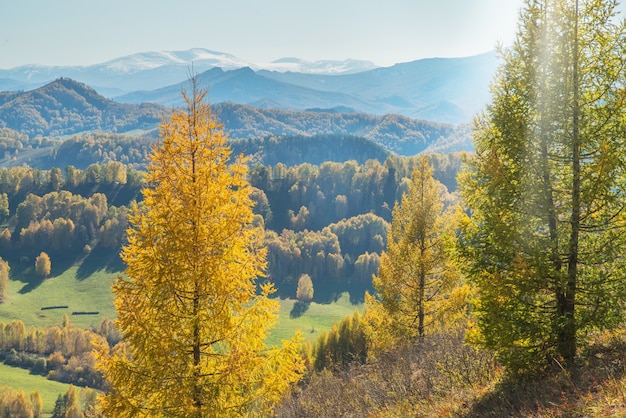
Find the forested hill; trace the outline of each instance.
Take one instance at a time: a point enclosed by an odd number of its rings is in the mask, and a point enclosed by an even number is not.
[[[80,169],[85,169],[92,164],[120,162],[136,169],[144,169],[148,155],[157,139],[152,137],[105,133],[87,133],[59,139],[47,138],[28,139],[27,136],[6,128],[0,128],[0,168],[18,167],[25,165],[38,169],[73,166]],[[359,137],[339,135],[316,135],[314,136],[274,136],[252,139],[230,140],[234,156],[242,154],[249,157],[250,167],[258,164],[271,165],[281,163],[287,166],[293,166],[305,163],[319,165],[325,162],[343,162],[353,160],[362,165],[368,160],[375,160],[382,163],[393,153],[370,140]]]
[[[414,119],[399,115],[378,116],[360,113],[336,112],[331,109],[327,110],[294,111],[258,108],[230,103],[221,103],[213,107],[218,118],[224,125],[231,138],[259,138],[271,135],[292,136],[304,136],[336,134],[363,137],[383,146],[389,150],[402,155],[414,155],[430,148],[438,148],[439,152],[459,151],[472,149],[471,141],[469,137],[469,128],[465,125],[460,126]]]
[[[61,78],[44,86],[28,92],[0,92],[0,127],[10,128],[31,137],[40,136],[57,136],[70,135],[78,132],[93,131],[124,132],[139,129],[151,129],[158,125],[168,111],[165,107],[154,104],[143,104],[137,105],[123,104],[107,99],[88,86],[70,79]]]
[[[306,111],[295,111],[257,108],[233,103],[222,103],[214,106],[214,112],[232,139],[257,139],[272,136],[298,136],[335,135],[363,137],[401,155],[413,155],[426,150],[444,152],[472,149],[467,127],[412,119],[406,116],[394,115],[377,116],[351,112],[345,109],[321,109]],[[32,138],[39,136],[62,136],[95,131],[115,133],[125,133],[131,131],[155,131],[164,116],[170,112],[168,108],[154,104],[131,105],[118,103],[102,96],[88,86],[70,79],[63,78],[34,90],[26,92],[0,92],[0,128],[9,128]]]

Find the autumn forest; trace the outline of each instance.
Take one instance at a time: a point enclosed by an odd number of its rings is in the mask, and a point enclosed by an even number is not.
[[[34,134],[32,129],[0,128],[0,350],[2,366],[26,371],[37,379],[65,384],[53,402],[50,392],[0,386],[0,413],[19,417],[460,416],[620,416],[626,413],[626,282],[624,260],[626,240],[626,23],[617,20],[613,0],[526,0],[521,11],[514,45],[499,50],[501,64],[491,84],[491,100],[469,127],[424,123],[409,125],[417,133],[405,142],[393,116],[378,141],[347,133],[318,132],[229,137],[220,119],[230,104],[216,110],[207,99],[208,91],[192,72],[181,95],[185,105],[167,112],[157,129],[137,135],[92,131],[67,136]],[[472,151],[428,152],[424,140],[446,134],[448,145],[471,137]],[[141,129],[146,120],[109,103],[126,125]],[[341,115],[336,123],[373,125],[375,118]],[[76,289],[56,292],[70,282]],[[330,120],[307,113],[305,119]]]

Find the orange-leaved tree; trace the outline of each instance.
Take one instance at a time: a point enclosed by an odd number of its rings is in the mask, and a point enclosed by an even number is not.
[[[274,290],[271,284],[257,284],[266,266],[266,252],[262,245],[264,230],[251,224],[253,219],[251,188],[246,180],[247,168],[242,157],[232,160],[226,137],[205,101],[206,91],[198,87],[196,77],[191,77],[192,95],[182,92],[188,108],[174,111],[161,127],[162,144],[154,149],[150,159],[143,205],[134,208],[129,220],[128,241],[121,254],[127,266],[126,275],[118,277],[113,287],[118,315],[117,324],[123,336],[122,344],[111,353],[104,347],[98,352],[99,365],[112,389],[102,398],[102,410],[109,416],[191,417],[267,415],[291,384],[299,379],[303,368],[298,352],[299,337],[283,342],[282,347],[266,347],[264,341],[276,317],[278,303],[268,297]]]

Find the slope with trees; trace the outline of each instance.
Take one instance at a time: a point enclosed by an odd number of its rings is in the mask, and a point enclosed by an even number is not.
[[[333,135],[362,137],[401,155],[414,155],[434,146],[441,152],[467,150],[471,148],[467,126],[421,120],[396,114],[376,115],[361,113],[317,110],[301,111],[259,108],[233,103],[220,103],[213,106],[214,111],[232,139],[255,139],[273,136],[320,136]],[[10,129],[28,137],[28,141],[37,141],[37,137],[54,137],[93,132],[121,133],[143,132],[151,137],[155,137],[157,128],[163,117],[169,115],[170,109],[151,103],[136,105],[118,103],[100,95],[90,87],[70,79],[59,79],[39,88],[28,92],[0,93],[0,129]],[[8,149],[24,145],[24,139],[17,141],[0,141],[0,152],[3,144]]]
[[[0,108],[0,128],[10,128],[32,137],[39,136],[59,136],[88,131],[100,130],[116,132],[125,132],[137,129],[153,129],[168,112],[167,108],[154,104],[133,105],[116,103],[101,96],[95,90],[73,80],[60,78],[40,88],[27,92],[17,92],[3,98]]]

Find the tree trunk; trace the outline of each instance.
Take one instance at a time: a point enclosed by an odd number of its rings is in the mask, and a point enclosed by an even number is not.
[[[568,364],[572,363],[575,357],[577,345],[576,340],[575,303],[578,269],[578,247],[580,226],[581,196],[581,142],[579,126],[580,111],[579,94],[579,80],[578,23],[578,1],[576,1],[575,10],[574,44],[573,61],[573,80],[572,139],[572,197],[571,229],[568,254],[568,271],[565,292],[559,306],[562,321],[558,343],[558,351]]]

